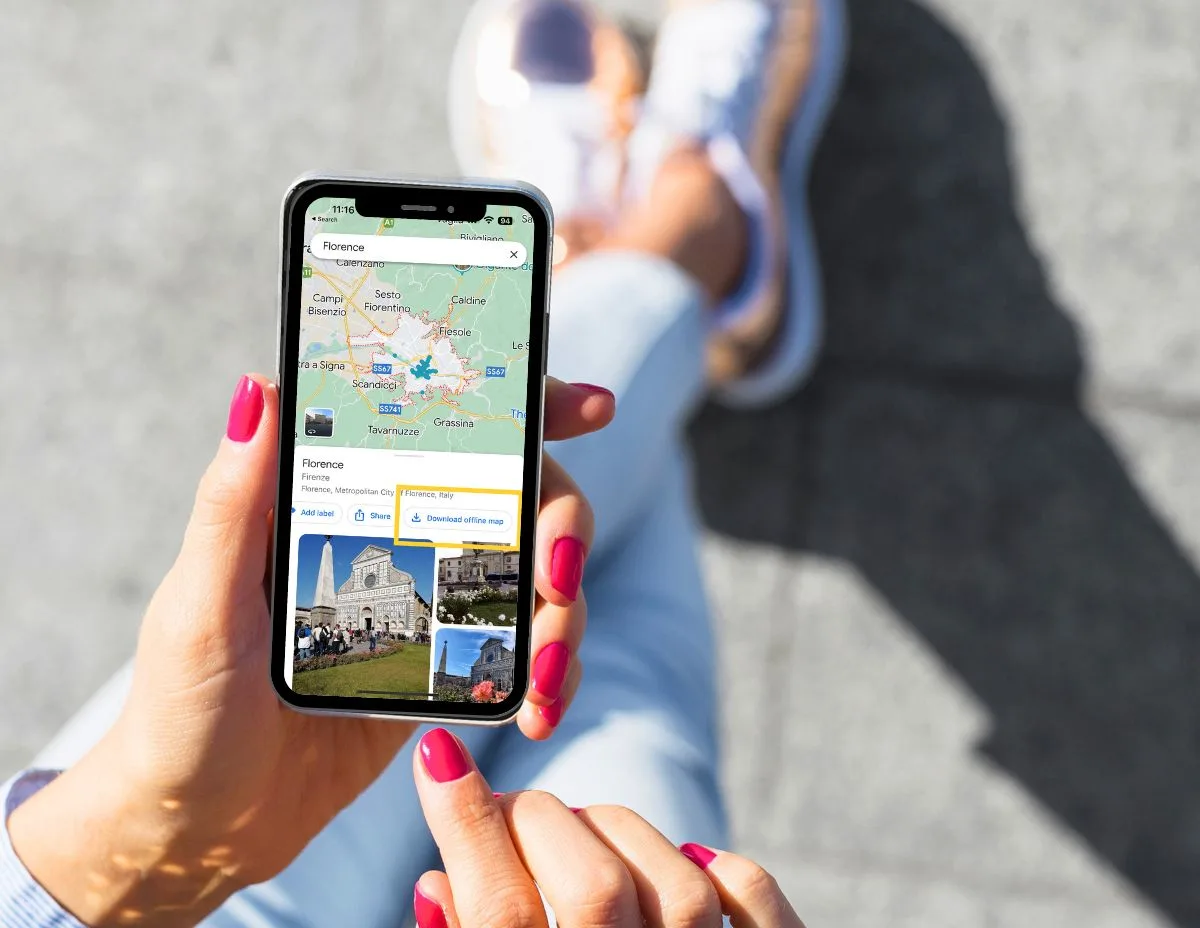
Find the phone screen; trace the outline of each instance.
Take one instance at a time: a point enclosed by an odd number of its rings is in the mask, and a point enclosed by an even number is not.
[[[287,545],[286,592],[282,589],[277,551],[276,614],[276,684],[281,673],[287,700],[305,707],[497,718],[519,707],[526,683],[532,590],[531,542],[540,436],[540,400],[544,358],[545,214],[522,194],[481,205],[460,198],[459,215],[475,213],[466,222],[441,207],[441,219],[361,214],[352,195],[307,196],[293,207],[281,369],[281,403],[291,461],[282,461],[278,546]],[[284,499],[285,470],[292,477]]]

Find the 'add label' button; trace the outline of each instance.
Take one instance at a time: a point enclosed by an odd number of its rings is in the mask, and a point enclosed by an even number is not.
[[[292,507],[292,519],[296,522],[315,523],[326,524],[341,521],[343,512],[339,506],[331,504],[298,503]]]

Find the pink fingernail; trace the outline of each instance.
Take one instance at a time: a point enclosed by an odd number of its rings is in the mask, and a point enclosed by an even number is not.
[[[585,551],[583,543],[575,537],[564,536],[557,539],[554,544],[551,557],[551,583],[554,588],[570,601],[574,602],[578,596],[585,560]]]
[[[424,765],[432,778],[439,783],[450,782],[461,778],[471,771],[471,764],[457,739],[444,729],[436,728],[426,733],[420,740],[419,749]]]
[[[562,718],[564,706],[561,698],[548,705],[537,707],[538,713],[551,728],[557,727]]]
[[[418,883],[414,887],[413,904],[414,914],[418,928],[447,928],[447,920],[444,912],[439,904],[434,900],[424,895]]]
[[[227,424],[227,436],[230,440],[241,443],[249,441],[257,431],[265,406],[264,392],[260,384],[248,376],[241,376],[230,403]]]
[[[587,383],[576,382],[571,385],[591,394],[601,394],[616,398],[612,391],[604,387]]]
[[[552,642],[541,649],[533,663],[531,681],[531,687],[544,698],[550,700],[558,700],[561,695],[570,661],[570,651],[562,642]]]
[[[584,809],[577,807],[569,807],[569,809],[572,813],[577,814],[581,813]]]
[[[694,863],[703,870],[706,870],[711,863],[717,856],[716,852],[702,845],[694,843],[685,843],[680,846],[680,851]]]

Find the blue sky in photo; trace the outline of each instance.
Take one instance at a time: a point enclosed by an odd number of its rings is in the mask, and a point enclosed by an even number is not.
[[[393,539],[334,535],[332,539],[334,562],[335,590],[350,577],[352,560],[366,547],[373,544],[392,551],[392,564],[414,577],[416,590],[427,603],[432,603],[432,591],[435,572],[433,548],[401,546],[393,547]],[[321,554],[326,539],[323,534],[302,535],[298,548],[297,566],[297,607],[311,608],[319,570]]]
[[[493,637],[502,639],[506,648],[515,651],[515,629],[472,630],[444,628],[437,633],[433,651],[434,669],[438,669],[444,644],[448,643],[447,662],[447,672],[453,675],[468,676],[472,666],[479,656],[480,650],[486,640]]]

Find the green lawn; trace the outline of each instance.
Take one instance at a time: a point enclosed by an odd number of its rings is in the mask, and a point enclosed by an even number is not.
[[[428,693],[431,646],[406,643],[402,652],[385,657],[334,667],[295,673],[293,680],[294,692],[305,695],[358,696],[384,695],[361,692],[365,690],[385,691],[389,693]]]
[[[486,623],[495,625],[502,624],[506,626],[515,625],[517,606],[516,601],[510,602],[477,603],[470,607],[470,612],[477,617],[483,619]],[[505,621],[500,624],[499,619],[500,614],[505,614]]]

